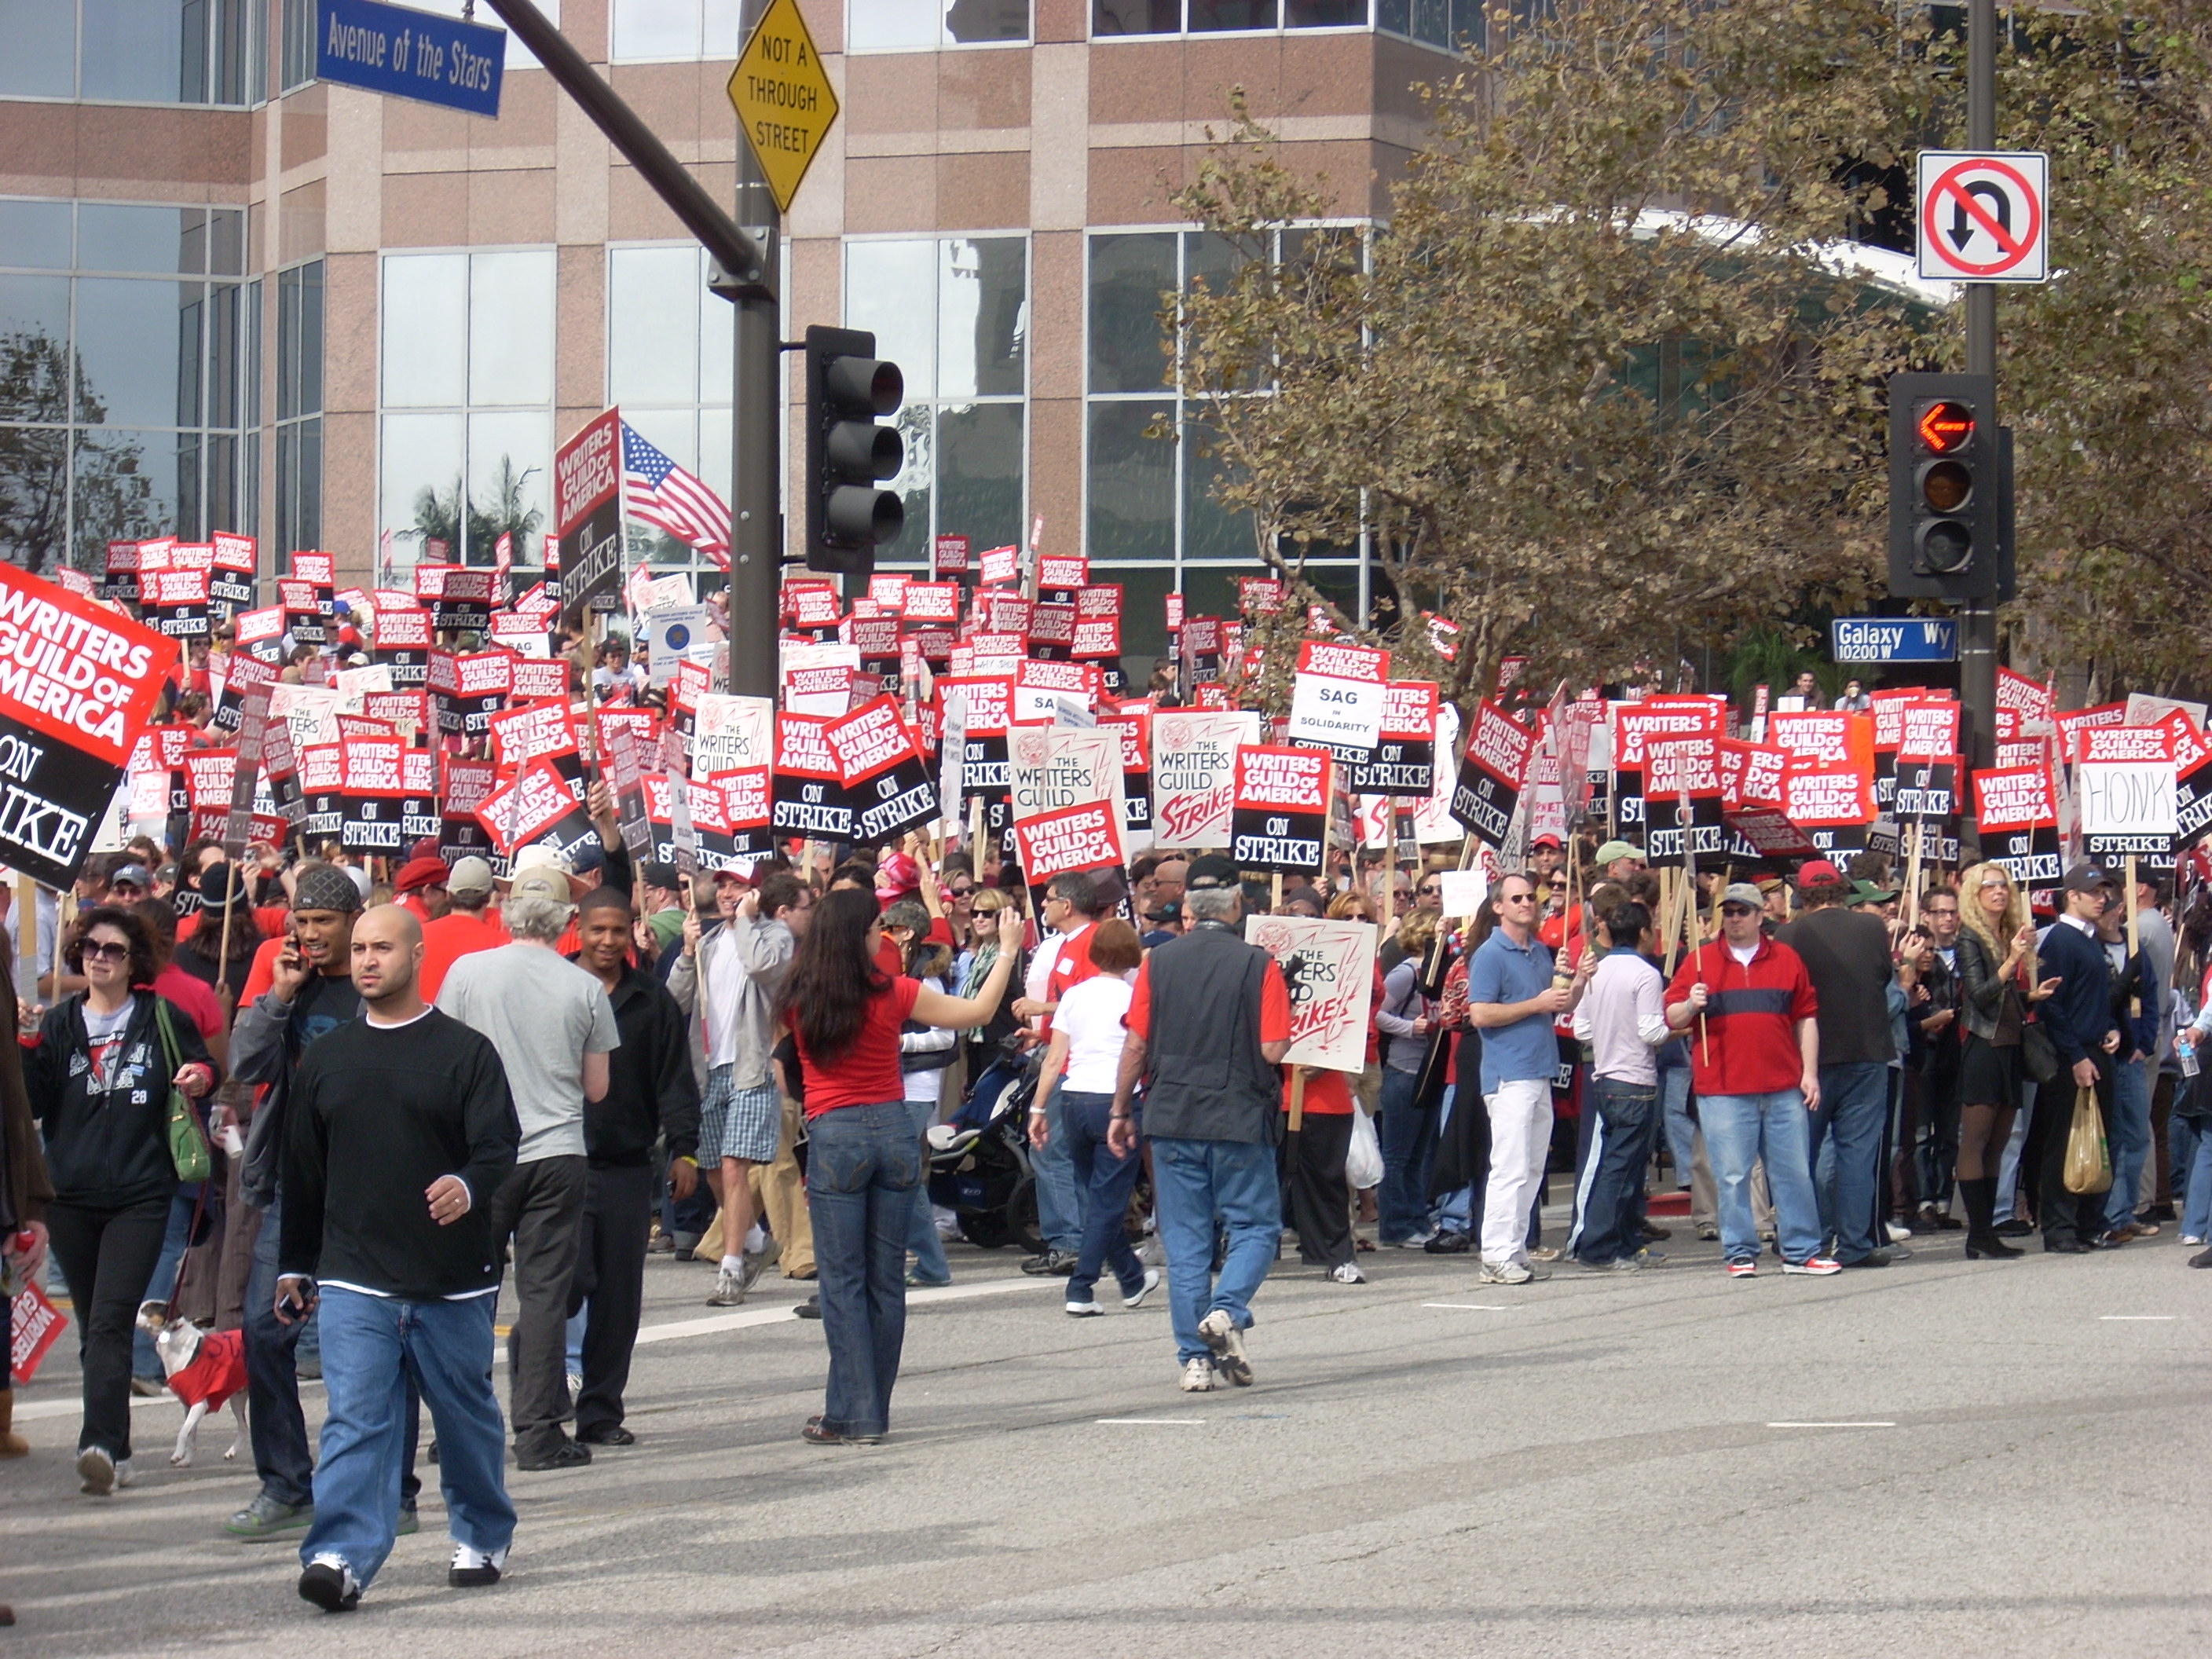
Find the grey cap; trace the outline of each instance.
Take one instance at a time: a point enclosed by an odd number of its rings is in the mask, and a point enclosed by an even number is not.
[[[447,884],[449,893],[489,893],[493,890],[495,880],[490,866],[484,859],[474,856],[465,856],[453,864]]]
[[[1735,882],[1727,886],[1722,896],[1722,902],[1743,903],[1754,910],[1761,909],[1764,901],[1763,895],[1755,884],[1745,882]]]
[[[118,867],[109,876],[109,886],[127,884],[149,892],[153,884],[151,876],[144,866],[132,862]]]

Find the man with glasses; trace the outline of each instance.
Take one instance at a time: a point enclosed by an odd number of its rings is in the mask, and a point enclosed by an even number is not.
[[[2063,1175],[2075,1091],[2092,1089],[2108,1134],[2112,1118],[2115,1059],[2123,1039],[2114,1012],[2114,975],[2097,935],[2098,923],[2119,895],[2114,878],[2094,863],[2073,866],[2063,880],[2063,914],[2044,936],[2038,952],[2038,976],[2057,981],[2052,994],[2040,1005],[2040,1015],[2060,1058],[2061,1075],[2039,1090],[2033,1136],[2039,1140],[2041,1182],[2038,1213],[2046,1253],[2080,1254],[2123,1241],[2108,1240],[2105,1222],[2106,1194],[2075,1194],[2066,1188]]]
[[[1050,1017],[1066,991],[1095,975],[1089,951],[1100,902],[1096,884],[1089,877],[1077,872],[1055,878],[1048,885],[1040,916],[1056,938],[1042,944],[1031,965],[1032,984],[1042,969],[1042,984],[1012,1006],[1017,1018],[1042,1020],[1042,1035],[1050,1036]],[[1060,1119],[1057,1089],[1040,1104],[1047,1115],[1047,1142],[1031,1156],[1039,1206],[1039,1225],[1046,1247],[1042,1253],[1023,1261],[1024,1271],[1039,1276],[1066,1276],[1072,1272],[1081,1246],[1084,1222],[1081,1198]]]
[[[1646,866],[1643,853],[1632,843],[1621,839],[1614,839],[1606,842],[1598,848],[1595,857],[1600,879],[1625,883]]]
[[[1821,1222],[1810,1172],[1808,1120],[1820,1099],[1819,1000],[1803,959],[1790,946],[1768,938],[1762,929],[1760,895],[1749,884],[1735,884],[1722,896],[1722,938],[1705,942],[1684,959],[1665,995],[1668,1024],[1688,1038],[1702,1128],[1714,1170],[1725,1268],[1731,1279],[1756,1276],[1759,1244],[1750,1195],[1753,1164],[1763,1158],[1774,1204],[1784,1273],[1823,1276],[1837,1273],[1840,1264],[1820,1253]]]
[[[1553,951],[1535,936],[1536,887],[1532,878],[1516,872],[1499,878],[1491,894],[1498,924],[1470,959],[1468,976],[1468,1021],[1483,1033],[1480,1083],[1491,1125],[1491,1155],[1482,1223],[1480,1282],[1518,1285],[1540,1277],[1529,1263],[1527,1243],[1530,1204],[1545,1173],[1553,1124],[1552,1082],[1559,1058],[1553,1019],[1576,1007],[1596,960],[1587,951],[1570,983],[1555,981]]]

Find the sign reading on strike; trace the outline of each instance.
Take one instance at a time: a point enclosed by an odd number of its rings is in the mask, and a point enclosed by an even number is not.
[[[2048,279],[2048,158],[2039,152],[1990,153],[1923,151],[1917,156],[1918,276],[1938,281],[2039,283]]]
[[[743,49],[726,90],[779,209],[786,212],[840,110],[838,103],[796,0],[773,0]]]
[[[1234,755],[1234,795],[1230,855],[1240,869],[1317,872],[1322,867],[1327,843],[1333,761],[1327,752],[1276,745],[1239,745]]]
[[[620,607],[622,576],[621,419],[618,409],[606,410],[557,450],[554,465],[555,530],[562,547],[562,615],[580,625],[586,608],[611,611]]]

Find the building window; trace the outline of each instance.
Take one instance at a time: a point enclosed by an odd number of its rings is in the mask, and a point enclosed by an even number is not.
[[[638,434],[708,484],[726,502],[732,498],[734,307],[705,286],[711,262],[702,248],[687,245],[610,248],[607,292],[607,399]],[[625,522],[628,556],[677,573],[685,569],[720,574],[720,565],[653,526],[630,519]]]
[[[279,91],[286,94],[311,84],[315,78],[318,58],[316,35],[318,12],[316,0],[283,0]]]
[[[1087,299],[1085,541],[1097,580],[1125,585],[1124,642],[1130,653],[1155,653],[1165,645],[1160,595],[1182,591],[1192,614],[1235,615],[1237,579],[1261,569],[1250,520],[1222,507],[1212,494],[1221,465],[1210,454],[1203,402],[1185,389],[1160,313],[1198,278],[1218,289],[1236,268],[1238,255],[1224,238],[1197,230],[1095,233],[1090,237]],[[1341,592],[1348,611],[1365,604],[1359,549],[1310,550],[1306,573],[1324,592]],[[1296,258],[1307,231],[1281,232],[1277,255]]]
[[[324,354],[324,264],[318,259],[277,274],[276,552],[281,556],[300,549],[314,550],[322,547],[322,380]]]
[[[0,97],[73,99],[106,102],[242,106],[260,101],[265,81],[260,0],[0,0]]]
[[[1030,0],[849,0],[846,50],[850,52],[911,52],[966,46],[1027,43],[1030,37]]]
[[[388,254],[382,258],[380,424],[380,530],[387,536],[391,568],[403,571],[441,544],[449,562],[491,565],[500,535],[512,535],[514,562],[536,564],[548,524],[553,434],[556,253],[550,247],[495,252]]]
[[[259,285],[242,280],[245,210],[0,198],[0,557],[38,572],[67,561],[82,568],[100,568],[106,541],[173,535],[198,540],[216,529],[252,532],[254,527]]]
[[[847,240],[844,317],[848,326],[874,331],[878,355],[900,364],[907,398],[898,420],[906,447],[905,468],[889,485],[904,495],[907,520],[900,538],[878,551],[878,563],[926,563],[933,535],[965,534],[977,549],[1022,541],[1025,511],[1028,280],[1026,237],[1013,235],[968,238]]]
[[[1443,51],[1484,51],[1487,40],[1485,0],[1376,0],[1376,28]],[[1516,15],[1525,9],[1527,0],[1516,0]]]
[[[1092,0],[1093,39],[1323,29],[1358,29],[1370,27],[1370,0]],[[1479,51],[1485,39],[1483,0],[1372,0],[1372,27],[1443,50],[1459,50],[1468,42]]]
[[[743,40],[742,0],[613,0],[610,26],[611,61],[618,62],[734,60]]]

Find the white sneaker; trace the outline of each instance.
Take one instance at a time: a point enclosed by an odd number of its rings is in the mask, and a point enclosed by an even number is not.
[[[584,1378],[580,1372],[568,1372],[566,1379],[572,1405],[580,1398]]]
[[[331,1552],[319,1553],[303,1571],[297,1584],[300,1596],[331,1613],[351,1611],[357,1606],[361,1595],[361,1585],[345,1559]]]
[[[93,1446],[83,1449],[77,1456],[76,1467],[82,1484],[82,1490],[88,1495],[105,1496],[128,1484],[130,1477],[128,1459],[118,1463],[103,1447]]]
[[[1157,1267],[1146,1267],[1140,1289],[1133,1294],[1125,1294],[1123,1298],[1125,1308],[1133,1310],[1140,1306],[1152,1291],[1157,1289],[1162,1281],[1162,1274]]]
[[[1334,1282],[1345,1285],[1356,1285],[1367,1283],[1364,1277],[1354,1264],[1346,1261],[1331,1269],[1328,1278]]]
[[[1217,1386],[1213,1367],[1209,1358],[1192,1358],[1186,1363],[1179,1386],[1182,1392],[1212,1392]]]
[[[1237,1387],[1250,1386],[1255,1376],[1243,1351],[1241,1332],[1235,1327],[1232,1316],[1225,1310],[1218,1309],[1207,1314],[1199,1323],[1199,1334],[1212,1351],[1213,1369]]]
[[[746,1298],[747,1285],[741,1271],[734,1272],[718,1268],[714,1290],[706,1300],[706,1305],[715,1307],[733,1307],[742,1305]]]
[[[1509,1261],[1501,1264],[1494,1264],[1486,1261],[1479,1269],[1476,1276],[1478,1283],[1511,1285],[1527,1285],[1540,1277],[1534,1269],[1519,1262]]]
[[[1065,1311],[1069,1316],[1085,1317],[1103,1316],[1103,1311],[1095,1300],[1087,1299],[1080,1301],[1071,1299],[1065,1303]]]
[[[448,1585],[457,1588],[484,1587],[495,1584],[500,1581],[510,1550],[505,1548],[486,1553],[457,1541],[449,1566]]]
[[[2203,1238],[2193,1236],[2184,1236],[2179,1241],[2181,1245],[2190,1247],[2202,1247],[2206,1242]]]
[[[1893,1222],[1886,1222],[1885,1226],[1889,1242],[1893,1243],[1902,1243],[1907,1242],[1913,1236],[1910,1228]]]
[[[759,1251],[745,1250],[741,1253],[738,1276],[744,1289],[749,1291],[759,1280],[769,1258],[769,1249],[764,1247]]]
[[[1427,1243],[1437,1236],[1433,1230],[1425,1230],[1395,1243],[1395,1248],[1411,1250],[1425,1249]]]

